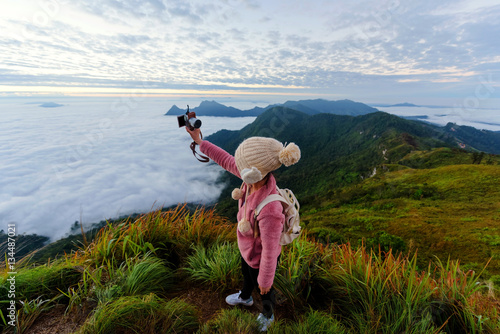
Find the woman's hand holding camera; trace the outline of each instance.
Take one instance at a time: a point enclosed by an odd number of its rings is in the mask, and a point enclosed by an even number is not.
[[[186,130],[190,135],[194,142],[198,145],[200,145],[201,144],[203,140],[201,138],[201,132],[199,128],[194,128],[194,130],[190,130],[189,127],[186,126]]]

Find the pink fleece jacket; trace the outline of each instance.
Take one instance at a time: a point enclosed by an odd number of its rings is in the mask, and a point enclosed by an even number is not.
[[[268,180],[264,186],[257,191],[248,196],[248,199],[244,197],[238,201],[239,209],[237,216],[239,222],[245,213],[244,204],[247,200],[247,218],[252,227],[248,233],[244,234],[238,230],[237,234],[238,246],[243,258],[251,268],[259,269],[259,275],[257,280],[260,287],[264,288],[268,288],[272,286],[275,274],[277,263],[277,259],[281,252],[280,237],[283,228],[284,218],[283,207],[280,201],[271,202],[262,209],[259,215],[259,225],[260,235],[256,238],[253,237],[253,228],[255,223],[254,212],[258,204],[270,194],[276,194],[276,180],[271,173]],[[205,140],[200,144],[200,151],[209,157],[222,167],[238,177],[241,178],[240,174],[236,166],[235,158],[226,151],[211,143]],[[246,185],[245,183],[242,190],[246,193]]]

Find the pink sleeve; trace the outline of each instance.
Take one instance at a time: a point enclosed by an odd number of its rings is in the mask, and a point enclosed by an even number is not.
[[[273,283],[276,270],[278,257],[281,252],[281,246],[279,243],[284,221],[283,207],[281,202],[276,201],[270,203],[263,208],[259,216],[259,227],[262,244],[262,250],[259,269],[258,284],[263,288],[271,287]]]
[[[200,151],[206,155],[214,161],[223,168],[233,174],[240,178],[241,178],[240,174],[236,166],[235,158],[227,152],[219,147],[205,140],[200,144]]]

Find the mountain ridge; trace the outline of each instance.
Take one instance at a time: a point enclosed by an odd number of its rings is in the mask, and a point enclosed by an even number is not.
[[[309,99],[311,100],[288,101],[282,104],[273,104],[263,108],[258,106],[248,110],[242,110],[232,107],[228,107],[213,100],[211,101],[205,100],[197,107],[189,108],[199,116],[234,117],[257,117],[266,111],[275,107],[282,106],[303,112],[309,115],[321,113],[327,113],[343,115],[349,115],[356,116],[378,111],[377,109],[362,103],[345,99],[343,100],[332,101],[321,99]],[[174,105],[164,115],[172,115],[176,116],[184,114],[186,111]]]

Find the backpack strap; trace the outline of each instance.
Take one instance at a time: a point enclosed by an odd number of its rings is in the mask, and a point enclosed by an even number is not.
[[[286,204],[288,204],[287,202],[281,195],[277,194],[270,194],[261,202],[259,204],[254,211],[254,217],[257,221],[258,214],[259,215],[261,210],[268,204],[274,201],[280,201]]]
[[[286,204],[287,204],[286,200],[281,196],[278,194],[269,194],[264,200],[260,202],[254,211],[254,217],[255,221],[254,228],[254,238],[258,238],[257,237],[260,233],[258,223],[258,219],[257,219],[260,212],[266,205],[274,201],[280,201]]]

